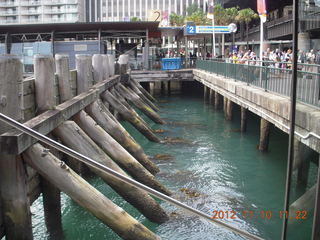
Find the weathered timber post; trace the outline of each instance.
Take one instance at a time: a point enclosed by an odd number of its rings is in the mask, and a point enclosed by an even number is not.
[[[153,102],[157,102],[157,100],[146,90],[140,85],[140,83],[135,80],[131,78],[132,79],[130,79],[133,84],[136,85],[136,86],[149,100]]]
[[[209,86],[208,88],[205,84],[204,87],[204,101],[207,101],[209,94]]]
[[[30,202],[28,197],[26,167],[20,156],[10,155],[0,153],[0,181],[2,213],[3,216],[6,239],[11,240],[29,240],[33,239],[30,207]],[[0,112],[18,121],[22,120],[21,102],[19,98],[19,94],[22,93],[22,78],[23,67],[21,62],[17,56],[11,55],[0,55]],[[0,135],[12,128],[7,125],[2,123],[0,125]]]
[[[156,123],[161,124],[165,124],[165,120],[164,122],[159,115],[149,107],[148,108],[147,104],[142,101],[139,96],[135,94],[132,90],[125,87],[121,84],[117,84],[115,87],[122,96],[127,99],[133,104],[147,116]]]
[[[133,206],[136,208],[145,216],[150,220],[157,223],[162,223],[167,220],[167,215],[160,206],[153,198],[143,191],[123,182],[112,176],[100,170],[91,167],[90,169],[94,172],[99,176],[122,197]],[[94,160],[122,174],[127,176],[127,174],[100,149],[93,141],[75,122],[71,121],[66,121],[57,128],[53,132],[56,136],[60,138],[65,145],[80,153],[92,158]]]
[[[116,141],[95,122],[89,115],[82,111],[75,115],[74,119],[81,129],[85,131],[90,138],[110,157],[123,169],[127,172],[134,178],[138,181],[165,194],[169,195],[170,193],[165,187],[156,180],[152,174],[148,171],[133,157]]]
[[[102,100],[98,100],[93,103],[86,108],[86,113],[87,111],[92,118],[107,132],[129,152],[134,157],[148,170],[153,174],[159,172],[159,168],[152,162],[149,159],[141,147],[120,124],[111,117],[113,115],[109,111],[101,101]]]
[[[171,81],[170,86],[170,90],[171,94],[176,94],[181,92],[182,86],[182,82],[180,81]]]
[[[58,80],[59,80],[59,92],[62,100],[65,101],[72,99],[71,82],[67,80],[70,73],[70,72],[68,60],[70,58],[66,55],[62,56],[60,55],[56,55],[56,69],[59,69]],[[67,157],[67,164],[75,171],[79,174],[81,174],[85,175],[89,173],[89,170],[86,165],[79,161],[70,157]],[[85,56],[85,58],[81,55],[79,55],[75,57],[79,58],[78,59],[78,68],[81,68],[83,64],[84,65],[88,66],[88,63],[84,62],[85,60],[83,59],[88,59],[87,61],[91,60],[90,56]],[[89,78],[83,77],[85,73],[81,72],[80,73],[80,79],[77,78],[77,86],[80,80],[81,81],[80,85],[85,86],[86,84],[81,82],[84,81],[91,81],[92,79],[90,76]],[[80,91],[87,91],[89,88],[89,84],[87,87],[88,89],[83,89]],[[77,88],[78,95],[80,90],[78,89]],[[63,80],[63,82],[61,86],[60,84]],[[81,57],[81,61],[79,60]],[[77,74],[78,76],[78,71]]]
[[[102,56],[103,60],[103,79],[106,80],[104,79],[109,79],[110,75],[111,76],[110,72],[109,59],[107,54],[103,54]]]
[[[97,83],[101,82],[107,78],[105,78],[106,76],[105,71],[106,66],[103,64],[105,63],[104,56],[103,54],[94,54],[92,57],[92,65],[93,69],[94,83]]]
[[[213,89],[210,89],[209,94],[209,100],[210,104],[213,104],[214,102],[215,93]]]
[[[154,96],[155,94],[155,83],[153,82],[149,82],[149,91],[151,96]]]
[[[91,55],[83,54],[77,54],[76,56],[76,60],[77,80],[77,94],[79,94],[83,92],[88,91],[93,84],[93,74],[92,59]]]
[[[109,70],[109,74],[110,76],[114,76],[115,74],[115,59],[114,55],[110,54],[106,55],[108,56]]]
[[[55,67],[54,58],[50,56],[37,55],[34,60],[34,71],[36,91],[36,101],[38,108],[39,113],[55,108],[56,104],[55,97],[55,88],[48,88],[54,83],[55,75]],[[49,232],[52,236],[61,236],[63,231],[62,229],[61,214],[61,207],[60,190],[53,185],[49,183],[43,179],[41,179],[41,187],[43,191],[43,202],[45,213],[45,220],[47,228]],[[60,58],[58,54],[57,59],[57,66],[61,70],[58,76],[59,82],[62,81],[64,85],[60,87],[64,89],[63,93],[67,93],[70,98],[71,94],[71,90],[68,75],[63,74],[69,74],[68,68],[69,67],[65,65],[68,64],[68,59],[64,58]],[[64,100],[68,100],[65,98],[68,96],[64,95]],[[69,87],[70,91],[67,90]]]
[[[151,141],[157,142],[161,142],[161,140],[153,133],[152,129],[139,120],[134,114],[134,113],[130,111],[117,99],[108,91],[105,91],[105,92],[101,94],[102,99],[103,99],[108,102],[111,106],[119,112],[125,120],[129,122],[147,138]]]
[[[299,187],[304,189],[307,187],[308,179],[308,175],[310,167],[310,160],[313,156],[313,150],[307,146],[297,139],[295,139],[294,142],[294,151],[295,151],[294,155],[294,159],[293,170],[298,169],[298,174],[297,178]]]
[[[47,152],[40,144],[36,144],[31,147],[23,154],[26,161],[43,176],[68,195],[76,202],[91,213],[109,227],[123,239],[132,240],[138,239],[147,240],[155,240],[159,238],[153,233],[128,214],[121,208],[116,205],[93,187],[52,154]]]
[[[230,121],[232,120],[233,116],[233,102],[229,99],[227,99],[226,110],[226,119]]]
[[[56,73],[58,78],[59,88],[60,98],[61,102],[64,102],[72,98],[72,93],[70,81],[69,61],[68,55],[57,54],[55,55],[55,59]]]
[[[169,95],[169,81],[162,81],[161,84],[161,94],[164,95]]]
[[[220,108],[221,96],[218,92],[215,92],[214,103],[214,108],[217,110]]]
[[[223,110],[225,118],[227,118],[227,104],[228,100],[227,97],[223,96]]]
[[[268,151],[269,142],[269,138],[270,132],[271,123],[266,120],[263,118],[261,118],[260,125],[260,137],[259,150],[263,152]]]
[[[131,81],[129,81],[128,84],[133,91],[143,100],[155,111],[159,111],[159,108],[141,92],[137,86]],[[167,84],[169,83],[167,82],[166,82]]]
[[[247,110],[246,108],[241,106],[241,132],[246,132],[247,128]]]

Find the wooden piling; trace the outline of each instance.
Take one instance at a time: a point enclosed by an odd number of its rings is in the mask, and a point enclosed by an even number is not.
[[[69,61],[68,55],[59,54],[55,54],[55,62],[57,78],[58,78],[59,88],[60,99],[61,103],[66,101],[72,98],[72,93],[70,80]]]
[[[226,108],[226,119],[229,121],[231,121],[233,117],[233,102],[229,99],[227,99]]]
[[[205,84],[204,86],[204,100],[207,101],[209,94],[209,89]]]
[[[56,99],[54,90],[55,88],[54,84],[55,78],[55,68],[54,61],[53,57],[49,56],[41,55],[36,55],[34,59],[34,69],[35,83],[37,110],[38,114],[48,110],[54,109],[56,105]]]
[[[131,78],[130,81],[144,94],[149,100],[153,102],[157,102],[157,100],[146,90],[140,85],[140,83],[135,80]]]
[[[22,159],[18,156],[12,155],[0,154],[0,188],[3,223],[4,229],[5,229],[6,239],[11,240],[21,239],[24,240],[33,240],[30,206],[30,202],[27,193],[27,182],[26,167]],[[11,55],[0,55],[0,112],[16,120],[21,121],[22,119],[21,102],[19,95],[22,91],[22,78],[23,67],[21,62],[17,56]],[[12,128],[2,122],[0,125],[0,135]]]
[[[223,96],[223,110],[225,118],[227,118],[227,104],[228,100],[227,97]]]
[[[94,83],[98,83],[101,82],[106,79],[105,68],[106,68],[104,64],[105,64],[106,60],[104,59],[104,55],[102,54],[94,54],[92,57],[92,63],[93,73],[93,77]]]
[[[266,120],[262,118],[261,117],[260,126],[260,137],[259,150],[263,152],[268,151],[269,142],[269,138],[270,132],[271,123]]]
[[[39,56],[35,58],[34,63],[36,67],[34,72],[35,78],[37,98],[36,100],[36,104],[42,107],[38,109],[38,114],[51,109],[54,109],[56,105],[56,101],[54,101],[56,93],[55,92],[55,88],[47,89],[46,88],[48,85],[49,87],[55,76],[55,66],[53,57],[49,56]],[[41,181],[41,187],[43,195],[43,203],[45,214],[45,221],[50,237],[56,237],[58,238],[63,236],[61,217],[61,207],[60,190],[55,186],[49,183],[44,179],[40,179],[44,181],[43,184]],[[69,70],[68,61],[68,57],[62,56],[57,55],[56,58],[58,63],[56,67],[59,71],[58,77],[59,81],[64,83],[58,88],[62,89],[63,96],[63,100],[68,100],[68,97],[71,98],[71,90],[69,78]],[[46,105],[42,105],[42,101],[48,96],[53,99],[50,101],[48,101]],[[41,90],[46,89],[46,92]]]
[[[142,148],[119,123],[110,117],[111,113],[109,111],[100,100],[98,100],[90,105],[86,108],[86,112],[108,133],[119,143],[148,170],[153,174],[159,172],[159,169],[153,162],[152,163],[144,152]]]
[[[218,92],[215,92],[214,103],[214,108],[217,110],[220,108],[221,96]]]
[[[247,128],[247,110],[246,108],[241,106],[241,132],[246,132]]]
[[[144,95],[135,84],[131,81],[129,81],[128,84],[133,91],[146,103],[150,106],[153,110],[158,112],[159,110],[159,108],[150,100],[149,99],[149,98]]]
[[[313,150],[307,146],[297,139],[295,139],[294,142],[294,155],[293,166],[293,170],[298,170],[297,179],[297,185],[300,189],[306,189],[308,181],[308,178],[310,166],[310,161],[313,156]]]
[[[148,186],[165,194],[170,195],[170,193],[163,185],[158,182],[152,174],[148,171],[133,157],[116,141],[95,122],[88,114],[82,111],[75,115],[74,119],[80,128],[85,131],[90,138],[110,157],[124,170],[130,174],[134,178],[138,181]]]
[[[50,235],[50,239],[64,239],[64,237],[61,218],[61,199],[60,194],[61,194],[60,190],[45,178],[41,177],[40,183],[43,199],[44,212],[45,220],[47,231]]]
[[[161,140],[153,133],[152,129],[139,120],[134,114],[130,111],[118,100],[108,91],[106,91],[100,95],[106,101],[115,109],[120,113],[125,120],[129,122],[139,131],[147,138],[151,141],[156,142],[161,142]]]
[[[41,175],[68,195],[76,202],[108,226],[123,239],[132,240],[140,239],[145,240],[152,240],[159,239],[156,235],[149,230],[128,214],[121,208],[116,205],[84,180],[61,161],[50,153],[46,152],[44,148],[39,144],[36,144],[29,148],[23,155],[26,161],[41,174]]]
[[[214,103],[214,99],[215,93],[213,89],[210,89],[209,94],[209,100],[210,104],[213,104]]]
[[[165,124],[165,120],[164,122],[159,115],[148,106],[147,105],[147,104],[142,101],[138,95],[133,92],[130,88],[127,88],[121,84],[117,84],[115,87],[122,96],[127,99],[133,104],[147,116],[156,123],[161,124]]]
[[[103,79],[106,80],[104,79],[109,79],[109,78],[111,75],[110,71],[109,58],[107,54],[103,54],[102,56],[103,60]]]
[[[76,54],[76,60],[77,80],[77,94],[79,94],[83,92],[88,91],[93,84],[94,83],[93,76],[92,57],[91,55],[85,54]]]
[[[106,55],[108,56],[109,70],[109,74],[110,76],[114,76],[115,74],[115,59],[114,55],[110,54]]]
[[[52,132],[67,146],[80,153],[92,158],[94,160],[122,174],[127,176],[127,174],[100,149],[89,137],[75,122],[71,121],[66,121]],[[168,219],[166,214],[157,202],[145,192],[134,187],[119,180],[100,170],[90,167],[90,169],[103,179],[103,180],[128,202],[136,208],[145,216],[151,221],[158,223],[162,223]]]

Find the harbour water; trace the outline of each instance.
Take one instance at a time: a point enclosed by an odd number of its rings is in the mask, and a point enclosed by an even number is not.
[[[259,139],[259,119],[251,113],[248,118],[248,131],[244,133],[239,133],[240,123],[239,118],[240,114],[236,108],[233,122],[226,121],[222,111],[217,111],[209,104],[204,102],[201,95],[191,96],[180,95],[159,98],[160,114],[169,123],[165,125],[156,125],[146,119],[152,128],[165,130],[159,136],[164,137],[184,139],[183,143],[158,144],[150,142],[128,124],[123,124],[151,157],[157,154],[170,154],[174,158],[166,160],[154,160],[162,170],[156,177],[174,193],[174,197],[204,212],[214,215],[214,211],[218,211],[221,220],[241,229],[245,230],[270,240],[280,239],[282,220],[279,213],[283,207],[288,139],[287,135],[273,127],[270,139],[270,151],[266,153],[259,152],[257,146]],[[162,202],[162,206],[171,214],[171,220],[159,226],[150,222],[115,193],[98,178],[93,178],[88,181],[113,201],[124,209],[165,240],[204,240],[217,239],[230,240],[243,238],[227,230],[185,213],[179,209]],[[110,239],[114,240],[121,239],[107,227],[81,208],[67,196],[62,193],[62,211],[65,239],[71,240],[78,239]],[[293,240],[310,239],[312,216],[310,213],[305,220],[290,221],[289,228],[290,232],[289,239]],[[35,239],[49,239],[45,226],[41,197],[32,206],[34,232]],[[316,169],[312,163],[308,186],[312,186],[315,181]],[[302,195],[293,185],[292,198]]]

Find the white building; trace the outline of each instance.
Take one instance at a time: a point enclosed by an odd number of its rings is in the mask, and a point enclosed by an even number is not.
[[[160,12],[162,17],[164,16],[168,16],[172,13],[176,13],[180,15],[185,15],[187,7],[195,2],[201,8],[205,11],[208,0],[89,0],[87,15],[88,13],[87,17],[91,22],[100,21],[129,21],[132,17],[136,17],[143,21],[148,20],[148,15],[153,12],[156,11]]]
[[[85,21],[85,0],[0,0],[0,24],[16,24],[39,23],[66,22],[76,22]]]

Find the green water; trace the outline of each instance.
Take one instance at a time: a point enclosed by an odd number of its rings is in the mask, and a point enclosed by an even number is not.
[[[266,239],[280,239],[282,221],[278,215],[283,206],[288,136],[273,127],[270,142],[270,152],[262,153],[257,150],[257,146],[259,139],[259,119],[251,114],[248,120],[248,131],[242,135],[239,131],[239,112],[235,109],[235,119],[231,122],[225,121],[222,111],[214,111],[211,105],[204,103],[202,97],[180,96],[159,98],[169,102],[159,103],[162,117],[171,124],[160,126],[148,121],[153,128],[160,128],[167,131],[159,136],[179,137],[188,140],[190,144],[158,144],[149,142],[128,124],[123,124],[151,157],[159,152],[174,155],[174,160],[162,161],[156,161],[161,170],[157,178],[175,193],[174,197],[204,212],[211,214],[214,210],[229,211],[235,211],[237,215],[236,219],[222,219],[227,222],[236,227],[258,235]],[[185,214],[180,210],[165,203],[160,203],[169,213],[174,212],[175,217],[166,223],[159,226],[150,222],[124,201],[99,179],[88,179],[96,188],[164,239],[169,240],[245,239],[239,236],[196,217]],[[120,239],[117,235],[63,194],[62,199],[63,229],[66,239]],[[34,233],[36,239],[48,239],[44,222],[41,198],[32,206]],[[288,239],[293,240],[310,239],[311,215],[307,219],[289,224],[290,235]],[[187,188],[200,193],[199,197],[189,197],[180,191],[181,188]],[[308,186],[314,185],[316,170],[312,163]],[[260,211],[271,211],[273,215],[270,219],[262,219]],[[252,211],[252,217],[245,218],[243,211]],[[293,188],[293,198],[302,195]]]

